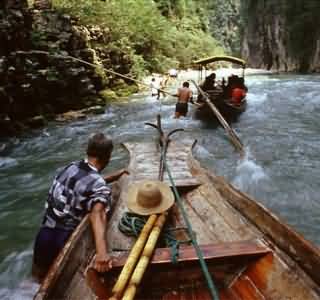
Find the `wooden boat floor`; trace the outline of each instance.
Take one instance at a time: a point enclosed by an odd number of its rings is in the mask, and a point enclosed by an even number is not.
[[[160,159],[160,150],[156,143],[149,142],[151,143],[128,143],[124,144],[130,154],[130,161],[128,169],[129,169],[131,176],[131,182],[133,182],[144,180],[157,180],[159,175]],[[199,182],[190,172],[187,161],[191,150],[192,144],[179,144],[170,142],[166,156],[167,163],[170,167],[171,173],[177,187],[187,187],[199,185]],[[166,171],[165,171],[163,181],[171,185]]]

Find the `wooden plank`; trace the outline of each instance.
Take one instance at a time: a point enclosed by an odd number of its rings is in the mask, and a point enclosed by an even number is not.
[[[237,288],[243,290],[245,283],[249,280],[255,287],[255,288],[259,293],[270,297],[271,294],[274,299],[320,299],[312,288],[302,288],[306,283],[298,270],[293,266],[287,265],[278,257],[276,253],[271,253],[250,264],[248,268],[238,278]]]
[[[232,229],[229,224],[225,222],[225,219],[217,211],[217,210],[209,206],[207,201],[200,193],[195,191],[196,192],[187,195],[186,199],[188,203],[192,208],[196,214],[198,219],[202,221],[206,226],[207,230],[213,234],[218,237],[219,240],[225,242],[230,241],[236,241],[241,240],[240,236],[237,231]]]
[[[200,186],[199,185],[200,183],[192,178],[188,179],[182,179],[174,180],[175,186],[179,188],[186,187]],[[154,174],[151,178],[151,176],[145,177],[140,176],[142,177],[133,178],[133,182],[138,182],[142,180],[158,180],[158,176],[157,178]],[[171,182],[167,179],[162,180],[170,186],[172,186]]]
[[[214,261],[216,259],[235,257],[239,258],[244,257],[253,257],[257,258],[270,253],[269,249],[256,243],[255,241],[241,241],[237,242],[219,243],[205,245],[201,245],[200,248],[202,252],[205,259]],[[171,264],[171,248],[157,248],[153,256],[151,263],[154,264]],[[179,250],[179,255],[178,262],[197,261],[198,257],[193,246],[182,245]],[[115,268],[123,266],[127,258],[127,254],[122,255],[124,256],[118,258],[114,265]]]
[[[202,185],[195,191],[190,193],[190,201],[194,201],[193,193],[200,193],[203,197],[207,204],[210,208],[216,211],[216,213],[224,219],[224,224],[229,227],[232,232],[236,232],[238,239],[246,240],[262,238],[262,233],[250,226],[245,218],[236,211],[228,202],[223,199],[218,191],[211,185],[207,184]]]
[[[266,300],[266,299],[259,291],[253,283],[249,278],[240,278],[233,284],[232,289],[241,299],[248,300]]]
[[[131,176],[133,182],[149,179],[150,180],[157,180],[158,178],[160,161],[160,149],[156,145],[156,143],[149,143],[133,144],[129,143],[124,145],[130,150],[131,158],[129,168]],[[182,144],[170,143],[167,153],[167,162],[176,186],[181,187],[195,186],[200,185],[199,180],[192,176],[187,160],[191,151],[191,143],[185,144],[187,145]],[[164,172],[164,182],[165,182],[171,185],[167,172]]]

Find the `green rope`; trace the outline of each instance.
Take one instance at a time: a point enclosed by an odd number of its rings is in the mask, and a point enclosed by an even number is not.
[[[138,237],[144,226],[147,221],[147,217],[145,217],[129,212],[125,212],[119,222],[118,227],[121,232],[127,236],[131,236]],[[178,262],[179,254],[179,248],[181,244],[189,244],[192,240],[181,241],[176,239],[172,232],[178,229],[174,228],[171,228],[166,226],[161,233],[161,240],[165,243],[166,247],[171,247],[171,260],[174,264]]]
[[[185,210],[183,204],[182,200],[178,192],[176,187],[172,176],[167,163],[166,158],[165,151],[163,150],[161,154],[162,158],[164,162],[165,170],[167,171],[170,182],[172,186],[175,197],[179,207],[182,213],[183,218],[187,227],[189,236],[198,256],[201,267],[207,282],[207,284],[213,300],[219,300],[219,295],[212,278],[209,272],[207,265],[205,261],[201,250],[197,242],[196,237],[192,229],[192,227]]]

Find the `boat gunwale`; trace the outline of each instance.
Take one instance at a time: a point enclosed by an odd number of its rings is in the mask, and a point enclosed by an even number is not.
[[[221,176],[214,177],[206,168],[200,165],[200,168],[206,170],[206,174],[216,185],[218,191],[225,200],[261,232],[266,236],[265,241],[270,243],[271,242],[280,249],[298,265],[319,287],[320,285],[320,274],[318,270],[320,270],[320,249],[314,245],[311,241],[305,239],[302,235],[267,208],[260,202],[252,198],[247,194],[239,190],[229,183]],[[282,233],[279,237],[279,232]]]

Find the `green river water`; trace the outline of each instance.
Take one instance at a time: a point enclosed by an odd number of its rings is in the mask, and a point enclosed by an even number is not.
[[[177,139],[197,139],[198,143],[194,151],[195,157],[209,169],[227,178],[240,189],[250,194],[260,201],[315,244],[320,245],[319,227],[320,221],[320,151],[320,117],[320,75],[248,75],[247,84],[249,89],[247,110],[233,126],[244,143],[249,154],[242,162],[230,144],[222,128],[215,128],[198,120],[193,119],[191,112],[187,118],[177,120],[173,119],[175,100],[169,97],[162,102],[161,110],[163,127],[166,131],[182,127],[186,131],[175,135]],[[108,106],[104,114],[96,116],[90,116],[85,120],[64,124],[52,122],[46,128],[27,133],[23,136],[5,141],[6,145],[0,156],[0,299],[31,299],[37,287],[30,279],[33,240],[40,224],[47,192],[57,168],[73,160],[77,160],[83,157],[88,135],[99,130],[110,135],[114,138],[116,145],[112,161],[106,172],[125,167],[128,161],[127,153],[120,147],[120,142],[149,140],[155,137],[155,130],[143,124],[146,122],[154,122],[159,109],[158,102],[146,92]],[[182,75],[187,79],[195,75],[191,73]],[[177,87],[171,86],[172,92]]]

